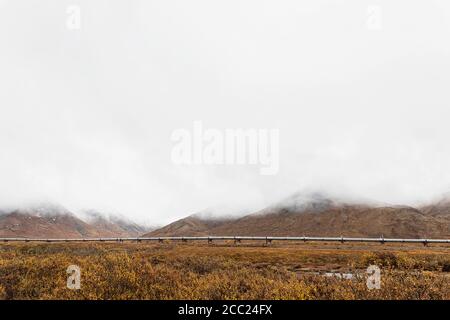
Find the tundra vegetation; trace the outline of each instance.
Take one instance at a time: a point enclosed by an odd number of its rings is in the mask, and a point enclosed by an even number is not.
[[[251,244],[215,243],[211,245],[196,243],[171,243],[155,244],[143,243],[0,243],[0,298],[5,299],[450,299],[450,247],[434,245],[427,247],[401,245],[355,244],[273,244],[267,247],[257,243]],[[369,290],[366,284],[366,268],[370,265],[378,265],[381,269],[381,288]],[[71,265],[79,266],[81,271],[81,288],[76,290],[67,289],[67,268]],[[352,275],[351,279],[340,277],[343,273]]]

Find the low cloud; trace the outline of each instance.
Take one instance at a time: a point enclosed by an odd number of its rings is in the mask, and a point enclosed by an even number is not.
[[[235,1],[219,3],[204,0],[186,1],[79,1],[81,28],[67,29],[67,7],[73,3],[44,0],[29,10],[30,1],[1,1],[0,22],[0,87],[0,207],[12,207],[35,201],[49,201],[59,203],[74,211],[88,209],[120,213],[136,220],[160,224],[209,208],[230,207],[232,212],[258,210],[305,188],[324,191],[335,190],[383,202],[410,204],[426,201],[450,190],[449,102],[448,87],[450,74],[448,37],[449,33],[450,4],[443,3],[423,5],[422,1],[378,2],[384,18],[376,31],[366,27],[369,2],[353,1],[336,5],[329,1]],[[190,128],[197,119],[206,127],[222,131],[231,128],[254,129],[275,129],[279,131],[279,167],[276,175],[262,175],[254,165],[177,165],[170,159],[174,144],[170,137],[177,128]]]

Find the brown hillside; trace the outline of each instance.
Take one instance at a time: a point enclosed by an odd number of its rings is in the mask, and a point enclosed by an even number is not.
[[[209,230],[212,235],[225,235],[284,236],[342,236],[340,235],[355,237],[363,236],[372,237],[378,237],[382,235],[386,237],[401,237],[410,238],[433,237],[450,237],[448,224],[434,217],[427,216],[415,209],[407,207],[392,207],[368,208],[345,206],[346,207],[331,208],[321,212],[295,212],[284,210],[253,214],[242,218],[229,224]]]
[[[450,238],[450,216],[435,215],[407,206],[376,206],[338,200],[319,193],[311,194],[297,194],[276,205],[238,219],[219,220],[207,219],[200,219],[194,216],[179,220],[163,228],[147,234],[153,236],[195,236],[199,235],[260,236],[321,236],[376,237],[415,238],[427,237],[432,238]]]
[[[170,236],[204,236],[209,234],[211,230],[215,228],[228,223],[232,221],[231,219],[219,219],[207,218],[196,215],[192,215],[182,219],[178,220],[162,228],[153,231],[143,235],[143,237]]]
[[[121,218],[113,216],[107,217],[104,215],[95,211],[90,211],[86,212],[87,216],[88,216],[86,220],[88,224],[96,229],[99,234],[103,237],[137,237],[148,231],[148,229],[124,218]]]
[[[446,195],[438,201],[434,203],[428,205],[421,208],[421,212],[422,211],[427,214],[432,216],[446,219],[450,219],[450,195]]]
[[[19,211],[16,211],[12,213],[0,216],[0,237],[34,237],[38,238],[42,237],[47,238],[72,238],[93,237],[100,236],[97,230],[93,227],[89,225],[72,215],[68,214],[53,216],[41,216],[24,213]]]
[[[90,217],[89,221],[84,221],[75,216],[74,214],[63,207],[46,203],[45,205],[18,210],[8,213],[4,212],[0,214],[0,237],[43,238],[65,238],[110,237],[133,237],[144,233],[146,229],[126,220],[115,218],[106,218],[99,214]]]

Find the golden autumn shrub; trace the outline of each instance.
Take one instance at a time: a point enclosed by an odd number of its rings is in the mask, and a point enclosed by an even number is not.
[[[444,267],[449,264],[449,254],[444,250],[437,251],[399,252],[393,251],[317,249],[313,247],[248,247],[164,244],[122,244],[108,243],[100,244],[73,243],[67,244],[0,244],[0,299],[450,299],[450,278]],[[365,268],[371,264],[376,264],[382,269],[381,290],[367,290]],[[79,266],[81,273],[81,290],[71,290],[67,288],[67,268],[71,265]],[[325,271],[350,272],[354,277],[347,279],[324,275]]]

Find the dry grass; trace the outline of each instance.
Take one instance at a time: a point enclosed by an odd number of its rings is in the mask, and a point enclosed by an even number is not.
[[[231,244],[214,245],[190,244],[127,244],[105,243],[101,244],[72,243],[68,244],[0,244],[0,298],[7,299],[450,299],[450,251],[448,247],[417,247],[369,245],[365,246],[333,244],[280,245],[268,247],[249,245],[236,247]],[[364,269],[374,263],[382,268],[382,282],[380,290],[367,290]],[[67,267],[74,264],[81,268],[81,290],[66,289]],[[352,280],[346,280],[323,276],[324,272],[350,272],[356,275]]]

